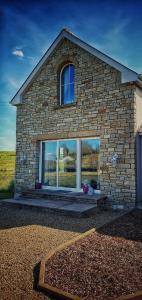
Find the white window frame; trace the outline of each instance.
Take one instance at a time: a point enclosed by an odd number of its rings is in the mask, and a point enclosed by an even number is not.
[[[39,181],[41,184],[42,180],[42,146],[43,144],[41,140],[40,142],[40,146],[39,147],[40,151],[39,156]]]
[[[56,155],[57,159],[56,170],[56,177],[57,175],[56,181],[57,185],[53,187],[54,186],[48,186],[42,185],[42,189],[59,190],[60,190],[82,192],[81,183],[81,142],[82,140],[93,139],[99,139],[100,141],[100,137],[84,137],[82,138],[77,138],[65,139],[61,139],[55,140],[57,139],[49,140],[44,140],[40,142],[40,147],[39,166],[39,182],[43,181],[42,180],[42,163],[43,163],[42,159],[42,155],[43,143],[48,142],[57,142],[57,151]],[[68,141],[71,140],[75,140],[76,142],[76,181],[76,188],[72,188],[62,187],[59,186],[59,142],[62,141]],[[97,190],[99,194],[100,191],[101,190]],[[100,165],[100,160],[99,162],[99,167]],[[100,171],[100,166],[99,169]]]
[[[75,102],[74,101],[74,100],[71,102],[67,104],[66,103],[62,103],[62,75],[63,71],[67,66],[72,65],[74,66],[74,64],[70,62],[70,63],[65,64],[60,71],[60,80],[59,78],[60,82],[60,105],[67,105]],[[74,84],[73,83],[75,84],[75,82],[73,82],[66,85]]]

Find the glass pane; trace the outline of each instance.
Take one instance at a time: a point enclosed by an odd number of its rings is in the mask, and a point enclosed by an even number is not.
[[[74,83],[74,66],[72,65],[70,65],[70,83]]]
[[[74,140],[67,141],[67,140],[65,141],[60,141],[59,144],[59,186],[62,187],[76,188],[76,155],[77,157],[76,150],[76,141]]]
[[[74,83],[73,83],[71,84],[70,85],[70,89],[69,87],[70,92],[69,99],[71,104],[74,100]]]
[[[70,73],[69,72],[70,66],[68,65],[63,69],[62,74],[62,83],[61,84],[63,85],[71,83],[70,82]]]
[[[48,142],[43,143],[43,162],[42,179],[42,183],[47,186],[56,186],[56,160],[57,162],[56,155],[57,143],[55,142],[50,141]]]
[[[66,85],[62,86],[62,98],[63,104],[67,104],[70,103],[69,88],[70,85]]]
[[[100,140],[98,139],[87,139],[81,141],[81,185],[85,184],[83,183],[87,183],[89,184],[95,189],[100,189],[100,183],[99,164],[99,160],[100,144]]]

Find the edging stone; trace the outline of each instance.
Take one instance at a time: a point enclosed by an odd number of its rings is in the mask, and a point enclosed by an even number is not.
[[[46,283],[45,282],[45,266],[48,260],[55,254],[59,251],[60,251],[66,248],[77,241],[91,234],[97,230],[94,228],[82,234],[80,234],[76,237],[64,243],[59,246],[54,250],[51,251],[41,262],[40,268],[39,279],[38,287],[54,294],[60,297],[62,297],[62,299],[77,300],[83,300],[83,298],[81,298],[68,292],[62,290],[58,288],[52,286]],[[119,297],[114,299],[115,300],[141,300],[142,298],[142,290],[141,290],[134,293]],[[93,299],[95,300],[95,298]]]
[[[138,291],[132,294],[129,294],[125,296],[121,296],[115,299],[116,300],[141,300],[142,298],[142,290],[140,291]]]
[[[95,232],[95,230],[94,228],[90,230],[82,234],[81,234],[74,238],[64,243],[59,246],[54,250],[49,253],[41,262],[40,269],[39,278],[39,282],[38,287],[44,289],[45,289],[50,292],[54,293],[59,296],[61,297],[61,296],[68,299],[75,300],[84,300],[78,296],[72,294],[64,291],[55,287],[48,285],[50,284],[45,283],[44,276],[45,278],[45,266],[47,262],[53,255],[59,251],[60,251],[67,247],[73,243],[89,235],[94,232]]]

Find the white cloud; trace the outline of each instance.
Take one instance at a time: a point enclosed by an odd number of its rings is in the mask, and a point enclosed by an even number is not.
[[[24,56],[24,52],[23,51],[19,49],[20,50],[16,49],[12,51],[12,54],[18,57],[23,58]]]
[[[31,65],[34,65],[37,61],[37,59],[35,57],[31,56],[29,56],[25,55],[24,51],[22,50],[22,46],[21,48],[17,46],[16,46],[14,50],[12,52],[13,55],[17,57],[19,57],[17,58],[25,62],[27,61],[30,62]],[[13,85],[14,87],[14,82]]]

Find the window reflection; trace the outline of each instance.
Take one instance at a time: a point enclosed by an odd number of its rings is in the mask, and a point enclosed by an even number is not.
[[[60,141],[59,144],[59,186],[62,187],[66,187],[75,188],[76,186],[76,159],[77,155],[76,150],[76,141],[74,140],[67,141],[67,140],[65,141]]]
[[[85,183],[89,184],[95,189],[100,189],[100,183],[99,164],[99,160],[100,144],[100,140],[98,139],[86,139],[81,141],[81,185],[83,185]]]
[[[57,144],[58,143],[50,141],[48,142],[43,143],[43,168],[42,172],[43,176],[42,175],[43,179],[42,180],[44,185],[49,186],[56,186],[56,166],[57,162],[56,158]]]
[[[93,139],[71,140],[63,140],[43,142],[42,145],[42,184],[46,186],[57,187],[76,188],[78,183],[78,188],[80,188],[85,184],[89,184],[95,189],[100,189],[100,174],[99,163],[100,143],[100,139]],[[79,147],[77,147],[77,142],[78,144]]]

